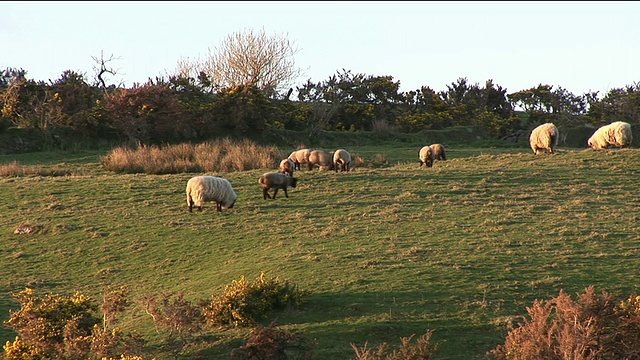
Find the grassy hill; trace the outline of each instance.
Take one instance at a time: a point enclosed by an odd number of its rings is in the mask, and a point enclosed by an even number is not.
[[[553,156],[535,156],[524,146],[505,148],[448,146],[448,161],[438,161],[429,169],[418,167],[418,141],[340,146],[363,159],[383,159],[384,167],[357,167],[348,173],[298,171],[299,186],[273,200],[263,200],[257,178],[269,168],[219,174],[231,181],[239,196],[235,208],[217,214],[213,203],[200,213],[187,211],[184,189],[192,173],[166,175],[112,174],[100,168],[100,151],[32,153],[0,157],[0,164],[19,163],[69,169],[70,176],[0,177],[0,228],[3,244],[0,260],[0,320],[5,321],[16,304],[9,294],[31,286],[39,295],[50,292],[69,295],[78,290],[99,300],[105,286],[129,286],[133,305],[119,324],[127,331],[137,330],[156,345],[160,338],[140,303],[142,295],[183,292],[188,300],[208,299],[242,276],[254,280],[261,272],[292,281],[310,293],[303,308],[277,314],[279,323],[319,342],[314,353],[317,359],[350,359],[355,355],[350,343],[400,345],[400,338],[434,329],[432,341],[440,344],[437,359],[484,359],[485,352],[504,342],[507,326],[520,320],[535,299],[550,299],[562,289],[573,295],[594,284],[597,291],[630,293],[640,281],[637,265],[640,235],[637,201],[640,149],[598,151],[562,148]],[[210,329],[216,345],[199,355],[221,359],[241,343],[248,329],[230,330]],[[36,227],[35,233],[19,235],[13,232],[21,223]],[[15,333],[0,327],[0,341],[13,340]]]

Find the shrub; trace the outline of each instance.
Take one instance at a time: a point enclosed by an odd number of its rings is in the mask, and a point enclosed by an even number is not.
[[[252,330],[245,345],[233,350],[230,357],[232,360],[239,359],[294,359],[309,360],[313,358],[312,353],[315,346],[315,342],[310,342],[303,338],[299,332],[294,332],[278,329],[276,324],[273,322],[268,326],[258,326]]]
[[[49,294],[41,298],[35,296],[32,289],[27,288],[19,293],[11,295],[20,303],[21,309],[14,311],[10,311],[11,317],[3,323],[18,333],[14,342],[7,341],[4,347],[5,359],[80,359],[99,358],[138,351],[142,348],[143,342],[140,338],[123,334],[119,329],[115,328],[110,331],[104,326],[100,326],[100,318],[97,313],[98,307],[92,299],[78,292],[70,297],[64,297],[57,294]],[[120,311],[122,307],[122,298],[119,294],[114,297],[109,296],[105,297],[119,302],[120,304],[107,304],[102,307],[111,311]]]
[[[640,351],[640,299],[634,293],[625,301],[616,301],[611,294],[604,292],[600,295],[595,294],[593,286],[589,286],[583,294],[579,294],[577,301],[573,301],[569,295],[561,290],[559,296],[548,301],[535,300],[533,306],[526,308],[530,318],[508,332],[505,343],[488,352],[488,356],[497,359],[522,360],[545,359],[551,360],[572,359],[578,360],[595,359],[638,359]]]
[[[145,296],[144,301],[145,310],[153,319],[157,332],[159,327],[167,331],[165,342],[165,348],[173,354],[176,359],[191,345],[195,343],[196,336],[202,329],[204,322],[204,317],[200,308],[185,299],[183,294],[179,293],[177,296],[163,295],[159,301],[154,296]]]
[[[249,283],[243,275],[239,281],[233,280],[231,285],[225,286],[224,294],[220,295],[214,294],[211,302],[203,305],[203,313],[209,323],[219,325],[230,325],[238,327],[251,326],[257,323],[257,321],[266,317],[271,310],[300,306],[304,302],[303,298],[306,293],[287,281],[283,281],[277,278],[267,279],[263,271],[254,283]]]

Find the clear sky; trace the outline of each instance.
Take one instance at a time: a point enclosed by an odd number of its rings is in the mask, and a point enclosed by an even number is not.
[[[106,65],[118,70],[118,76],[108,78],[112,84],[121,82],[127,87],[174,72],[179,60],[203,58],[218,46],[228,35],[250,29],[272,35],[285,35],[299,50],[292,60],[305,73],[294,85],[300,86],[309,79],[316,84],[343,70],[374,76],[391,76],[401,84],[400,91],[411,91],[426,85],[439,92],[461,78],[482,86],[490,79],[510,93],[535,87],[540,84],[563,88],[576,95],[599,90],[601,97],[609,90],[640,82],[640,2],[597,1],[503,2],[410,1],[318,2],[241,1],[199,2],[180,1],[122,2],[0,1],[0,69],[21,68],[27,71],[27,78],[44,81],[59,79],[63,71],[72,70],[85,75],[88,81],[94,80],[96,62],[91,57],[115,58]]]

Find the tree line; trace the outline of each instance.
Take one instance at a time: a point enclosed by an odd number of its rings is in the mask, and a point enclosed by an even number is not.
[[[46,82],[27,79],[27,70],[8,68],[0,72],[0,134],[18,129],[38,134],[46,145],[54,146],[59,142],[83,141],[93,144],[108,141],[134,145],[155,145],[173,143],[203,141],[224,136],[245,137],[261,140],[268,131],[281,129],[306,132],[311,136],[322,131],[394,131],[408,133],[462,126],[475,126],[483,129],[494,139],[503,139],[512,134],[523,133],[544,122],[552,122],[561,129],[585,125],[596,127],[615,121],[637,123],[640,112],[640,82],[611,90],[601,97],[598,91],[576,96],[564,88],[540,84],[532,88],[510,93],[490,79],[483,84],[472,84],[465,78],[459,78],[442,91],[435,91],[429,86],[406,92],[399,91],[400,83],[391,76],[378,76],[355,73],[343,69],[326,80],[287,87],[282,86],[299,74],[290,58],[297,52],[287,39],[250,31],[231,35],[207,61],[181,61],[176,72],[127,87],[106,84],[105,77],[117,73],[106,64],[114,58],[92,58],[97,62],[95,82],[90,83],[83,74],[70,70],[64,71],[58,79]]]

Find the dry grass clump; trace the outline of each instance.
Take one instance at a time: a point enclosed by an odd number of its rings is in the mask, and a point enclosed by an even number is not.
[[[226,172],[241,171],[262,168],[271,168],[276,167],[280,160],[286,156],[276,146],[262,146],[246,139],[236,141],[226,138],[215,142],[196,144],[188,144],[168,145],[163,147],[155,146],[142,146],[136,149],[118,148],[113,149],[108,155],[100,158],[101,165],[107,170],[119,173],[169,174],[189,172]]]
[[[416,339],[416,343],[411,343],[416,334],[406,337],[401,337],[401,346],[397,349],[391,349],[386,342],[381,344],[375,349],[370,348],[368,342],[361,348],[352,343],[351,345],[356,354],[355,360],[396,360],[419,359],[428,360],[434,358],[440,345],[431,343],[431,337],[434,330],[427,330],[427,332]]]
[[[71,171],[64,164],[60,165],[56,165],[48,168],[41,165],[22,165],[17,161],[0,165],[0,176],[5,177],[13,177],[36,176],[60,176],[71,175]]]

